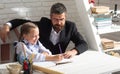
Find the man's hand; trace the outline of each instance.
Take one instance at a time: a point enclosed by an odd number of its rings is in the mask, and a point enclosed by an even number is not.
[[[72,50],[67,51],[63,54],[64,56],[64,58],[70,58],[74,56],[78,53],[76,49],[74,49]]]
[[[10,27],[7,25],[2,25],[4,26],[0,26],[0,37],[4,44],[6,41],[6,39],[8,35],[9,30],[10,32]]]

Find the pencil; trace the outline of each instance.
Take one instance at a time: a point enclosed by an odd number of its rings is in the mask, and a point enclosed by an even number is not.
[[[60,54],[62,54],[62,50],[60,44],[59,45]]]

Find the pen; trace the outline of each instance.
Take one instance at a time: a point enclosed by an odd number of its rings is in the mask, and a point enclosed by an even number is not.
[[[60,44],[59,45],[60,54],[62,54],[62,50]]]

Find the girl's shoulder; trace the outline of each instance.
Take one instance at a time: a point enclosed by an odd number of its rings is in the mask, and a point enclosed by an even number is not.
[[[25,46],[26,45],[22,42],[17,42],[16,46],[23,46],[21,45]]]

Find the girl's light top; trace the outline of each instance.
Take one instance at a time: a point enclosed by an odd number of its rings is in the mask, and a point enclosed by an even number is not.
[[[19,59],[21,58],[21,60],[24,56],[24,51],[25,49],[26,57],[29,58],[30,58],[33,53],[35,56],[33,60],[34,62],[45,61],[45,55],[42,54],[42,52],[47,52],[50,56],[52,53],[48,50],[50,49],[47,49],[42,45],[40,41],[37,41],[37,43],[33,45],[28,42],[27,40],[23,40],[23,42],[18,42],[16,46],[17,48],[17,49],[16,53],[20,56]],[[24,45],[24,49],[23,47]]]

